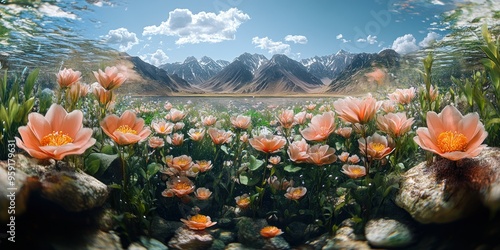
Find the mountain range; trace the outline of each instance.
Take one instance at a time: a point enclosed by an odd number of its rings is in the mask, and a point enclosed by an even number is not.
[[[300,94],[338,94],[366,92],[374,90],[377,86],[367,76],[375,69],[383,69],[383,72],[394,72],[401,67],[402,56],[389,48],[378,53],[364,53],[354,54],[341,50],[335,54],[324,56],[318,56],[298,61],[294,60],[283,54],[276,54],[269,59],[260,54],[243,53],[232,61],[217,60],[204,56],[199,60],[194,57],[188,57],[184,62],[167,64],[156,67],[147,63],[136,57],[125,55],[124,58],[132,64],[132,68],[138,77],[132,79],[133,84],[126,84],[121,92],[125,92],[129,94],[154,95],[213,94],[242,94],[265,95]]]

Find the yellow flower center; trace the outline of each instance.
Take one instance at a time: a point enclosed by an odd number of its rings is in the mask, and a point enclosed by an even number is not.
[[[384,144],[380,143],[370,143],[370,147],[377,152],[379,152],[383,151],[386,147]]]
[[[352,174],[358,175],[363,174],[363,170],[360,168],[351,168],[350,170]]]
[[[208,220],[207,216],[201,215],[202,214],[198,214],[193,216],[188,220],[200,223],[207,223],[208,221]]]
[[[127,125],[122,125],[115,130],[115,131],[119,131],[119,132],[132,134],[136,135],[137,133],[137,131],[131,128]]]
[[[69,136],[61,131],[53,131],[53,132],[43,137],[40,143],[41,143],[42,146],[61,146],[73,142],[73,139]]]
[[[437,139],[437,145],[442,152],[447,153],[445,152],[459,151],[463,151],[466,149],[468,142],[467,137],[463,134],[456,132],[449,131],[445,131],[445,132],[440,133]]]
[[[248,197],[244,198],[242,198],[237,201],[237,205],[239,206],[243,206],[244,207],[250,204],[250,198]]]
[[[292,191],[292,195],[298,197],[296,196],[300,196],[302,194],[302,190],[300,189],[294,189],[296,190]]]
[[[192,188],[192,186],[185,182],[177,182],[179,183],[175,183],[174,188],[174,189],[179,190],[188,190]]]

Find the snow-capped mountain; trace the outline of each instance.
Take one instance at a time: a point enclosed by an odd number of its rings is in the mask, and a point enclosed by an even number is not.
[[[352,61],[355,54],[352,54],[343,50],[340,50],[335,54],[324,56],[316,56],[311,58],[303,59],[300,61],[307,69],[307,71],[323,81],[323,82],[328,83],[344,70]]]
[[[190,56],[182,63],[168,63],[160,66],[159,68],[164,69],[167,73],[172,75],[174,74],[188,82],[194,85],[200,84],[213,76],[219,72],[230,63],[221,59],[216,61],[210,58],[205,56],[198,60],[194,57]]]

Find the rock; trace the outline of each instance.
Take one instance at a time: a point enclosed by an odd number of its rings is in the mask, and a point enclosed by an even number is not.
[[[397,205],[404,209],[416,220],[421,223],[446,223],[462,219],[478,209],[482,203],[493,211],[500,207],[500,150],[497,148],[486,148],[476,157],[455,162],[444,159],[437,160],[431,166],[427,166],[425,161],[407,171],[404,175],[400,185],[400,189],[395,199]]]
[[[489,148],[484,149],[480,156],[482,160],[482,165],[487,166],[491,171],[491,183],[487,187],[482,189],[480,193],[480,198],[484,205],[494,212],[498,211],[500,207],[500,148]]]
[[[408,226],[402,223],[392,219],[375,219],[369,220],[365,226],[365,236],[371,246],[386,248],[397,247],[404,247],[409,245],[414,242],[415,237],[414,237],[413,233]]]
[[[41,193],[43,197],[59,205],[68,211],[75,212],[79,212],[102,206],[106,200],[108,195],[108,191],[107,186],[93,177],[77,169],[62,161],[56,162],[52,160],[48,161],[40,161],[36,159],[24,156],[23,154],[17,154],[13,159],[16,172],[16,181],[19,188],[19,192],[29,192],[30,188],[24,189],[22,187],[41,188]],[[23,209],[22,202],[26,194],[15,199],[20,203],[15,209]],[[7,162],[1,163],[3,169],[7,168]]]
[[[188,250],[207,249],[211,246],[214,240],[211,234],[203,230],[197,231],[188,229],[188,228],[183,226],[177,229],[175,234],[173,238],[168,242],[168,246],[175,249],[184,249]]]
[[[265,244],[265,240],[259,233],[262,228],[268,225],[266,219],[260,219],[254,220],[248,217],[240,217],[240,220],[236,223],[238,241],[244,245],[253,248],[261,249]]]
[[[147,238],[143,236],[140,237],[140,242],[135,242],[129,245],[128,250],[167,250],[168,248],[159,241],[155,239],[151,238]]]
[[[152,218],[151,227],[151,236],[156,239],[165,244],[175,235],[177,229],[183,226],[184,224],[180,221],[168,221],[158,216],[156,216]]]
[[[236,237],[234,233],[229,231],[221,231],[218,237],[218,239],[222,241],[224,244],[228,244],[235,241],[236,239]]]
[[[371,249],[367,242],[363,238],[361,235],[357,235],[354,231],[354,227],[355,223],[351,219],[347,219],[342,222],[340,228],[337,230],[335,235],[327,240],[325,245],[321,248],[324,249],[360,249],[362,250],[367,249]]]
[[[0,221],[7,221],[13,213],[15,207],[15,215],[21,215],[26,209],[26,203],[29,196],[30,186],[26,174],[21,171],[15,169],[14,165],[10,164],[6,161],[1,161],[0,164]]]
[[[276,237],[265,239],[265,244],[262,249],[271,250],[283,250],[290,249],[290,246],[288,242],[281,236],[276,236]]]
[[[248,247],[240,243],[230,243],[230,244],[226,246],[225,250],[257,250],[261,248],[254,248]]]
[[[222,241],[218,239],[215,239],[212,244],[210,248],[208,249],[211,250],[224,250],[226,247],[225,243]]]
[[[90,233],[79,235],[77,240],[61,239],[63,240],[52,242],[52,249],[100,249],[119,250],[123,249],[120,242],[120,238],[112,232],[95,231]]]

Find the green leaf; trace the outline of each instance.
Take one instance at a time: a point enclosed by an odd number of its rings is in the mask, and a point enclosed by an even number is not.
[[[486,124],[486,127],[489,127],[495,124],[500,124],[500,118],[495,118],[488,120]]]
[[[254,177],[250,174],[248,172],[244,172],[239,175],[239,180],[241,184],[249,186],[253,186],[257,184],[259,181],[259,179]]]
[[[148,165],[146,175],[147,173],[147,178],[149,179],[153,176],[161,169],[161,165],[155,162],[156,163],[152,163]]]
[[[252,171],[258,170],[263,164],[265,162],[256,158],[252,155],[251,154],[249,161],[250,164],[249,169]]]
[[[39,73],[39,68],[37,68],[30,73],[27,78],[24,85],[24,94],[25,98],[30,98],[33,91],[35,83]]]
[[[284,167],[284,170],[290,173],[294,173],[302,169],[302,168],[298,166],[288,165]]]
[[[110,188],[115,189],[122,189],[122,186],[119,184],[114,183],[107,186]]]
[[[100,175],[106,171],[113,162],[117,159],[118,159],[118,155],[117,154],[111,155],[100,153],[91,153],[85,160],[85,164],[87,168],[88,173],[92,175]],[[97,167],[93,164],[99,164],[97,171],[95,168]]]

